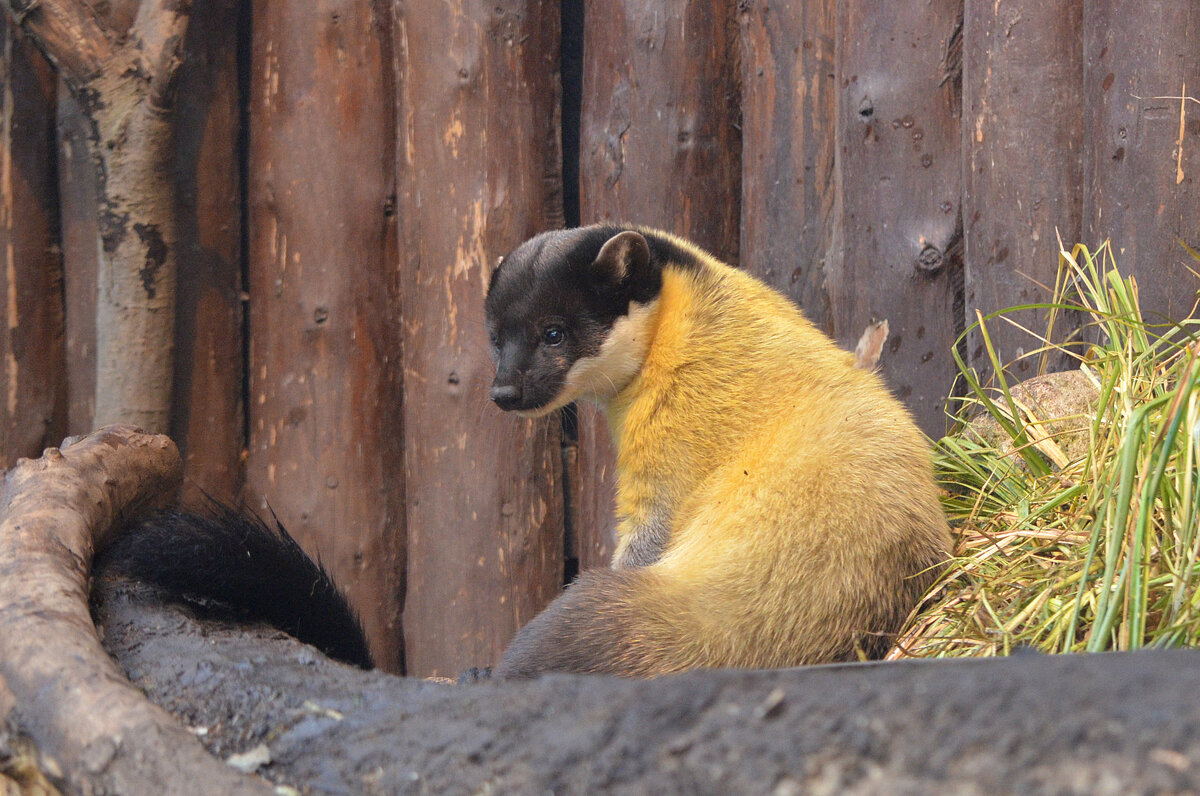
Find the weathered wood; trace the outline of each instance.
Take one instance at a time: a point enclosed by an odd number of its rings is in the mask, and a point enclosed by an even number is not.
[[[131,422],[159,433],[168,430],[173,388],[173,345],[178,243],[169,166],[174,128],[170,112],[154,104],[156,100],[145,87],[129,79],[95,91],[105,97],[95,108],[82,105],[95,127],[89,139],[92,162],[96,165],[102,250],[99,263],[96,315],[96,392],[94,408],[96,423]],[[112,64],[109,79],[125,66]]]
[[[920,4],[880,4],[861,0],[839,3],[837,32],[838,132],[839,241],[827,272],[834,335],[848,349],[872,320],[889,320],[890,336],[881,361],[881,372],[927,433],[938,435],[944,430],[943,404],[953,382],[954,366],[949,353],[962,326],[962,308],[954,303],[961,281],[959,86],[950,44],[960,19],[961,4],[952,0],[936,0]]]
[[[98,198],[95,167],[90,156],[88,142],[92,129],[85,113],[60,74],[58,93],[57,127],[61,239],[65,285],[66,345],[66,375],[68,386],[68,433],[74,435],[85,434],[93,429],[96,381],[96,310],[101,242],[97,214]],[[109,5],[105,21],[113,31],[127,32],[133,21],[139,0],[123,0]]]
[[[39,46],[67,80],[77,85],[99,76],[114,56],[116,49],[106,30],[100,24],[91,3],[80,0],[0,0],[0,5],[39,42]]]
[[[173,382],[171,341],[174,330],[176,238],[173,198],[168,172],[176,82],[190,11],[190,0],[144,4],[131,27],[122,37],[104,27],[91,5],[75,0],[2,0],[1,6],[59,69],[89,122],[88,148],[96,173],[98,220],[103,244],[100,256],[96,313],[96,396],[94,410],[99,423],[126,421],[160,432],[167,429]]]
[[[738,126],[737,32],[731,0],[707,0],[669,7],[643,0],[623,0],[603,6],[588,5],[584,21],[583,99],[580,148],[581,221],[586,224],[606,220],[642,224],[681,234],[735,265],[739,256],[741,148]],[[614,547],[612,504],[615,474],[615,460],[602,414],[585,404],[579,412],[579,468],[576,524],[583,568],[605,564]]]
[[[1081,35],[1083,0],[1060,0],[1038,3],[984,0],[966,0],[963,39],[963,89],[965,116],[962,126],[962,143],[965,161],[963,195],[965,307],[970,325],[977,309],[985,314],[1011,306],[1051,301],[1058,266],[1059,236],[1067,247],[1080,238],[1083,192],[1069,186],[1081,186],[1083,149],[1083,57]],[[989,322],[988,333],[1004,364],[1042,346],[1037,338],[1003,321]],[[1030,310],[1005,316],[1037,334],[1046,332],[1048,312]],[[971,334],[967,348],[970,363],[984,374],[991,370],[980,334]],[[1040,358],[1025,358],[1011,368],[1013,377],[1027,378],[1037,371]],[[1060,356],[1051,356],[1052,364],[1059,364]]]
[[[148,435],[130,426],[110,426],[80,440],[67,440],[61,449],[49,448],[39,460],[23,459],[7,473],[0,503],[0,677],[19,707],[21,729],[36,745],[39,768],[71,793],[268,793],[261,783],[239,775],[204,751],[197,739],[128,682],[101,645],[88,608],[89,570],[94,551],[103,546],[116,523],[146,507],[170,500],[181,476],[181,458],[167,437]]]
[[[16,33],[9,21],[0,14],[0,256],[3,299],[0,305],[0,448],[0,467],[10,466],[18,457],[36,455],[52,440],[62,439],[66,425],[66,393],[62,299],[62,270],[57,248],[54,122],[56,80],[51,68],[25,37]]]
[[[249,204],[250,447],[246,473],[251,506],[274,511],[297,540],[329,569],[362,616],[377,665],[394,672],[402,667],[401,616],[404,581],[403,490],[398,356],[401,348],[392,264],[387,261],[389,231],[394,222],[393,94],[388,19],[367,3],[342,0],[284,4],[259,0],[253,3]]]
[[[242,398],[245,367],[242,336],[241,197],[238,149],[240,132],[237,48],[231,44],[231,31],[238,30],[239,0],[195,0],[181,72],[174,155],[174,173],[179,239],[176,331],[175,388],[171,422],[172,438],[180,448],[185,462],[184,501],[198,497],[201,492],[229,502],[239,496],[242,485],[242,452],[245,445]]]
[[[96,310],[100,249],[95,170],[88,153],[87,138],[90,133],[88,122],[66,85],[60,79],[58,90],[57,130],[61,239],[65,293],[66,374],[68,399],[68,433],[75,435],[83,434],[93,429],[96,376]]]
[[[596,567],[605,567],[610,564],[616,545],[615,499],[616,495],[616,456],[606,418],[596,406],[582,402],[578,407],[578,442],[574,453],[577,465],[572,485],[572,498],[575,514],[572,519],[572,529],[580,571]]]
[[[835,45],[836,3],[832,0],[753,1],[740,3],[743,168],[740,258],[743,267],[795,299],[809,319],[827,332],[832,332],[828,291],[825,284],[829,250],[835,239],[836,186],[835,181],[836,118]]]
[[[1084,169],[1084,240],[1093,245],[1111,239],[1119,267],[1138,278],[1144,312],[1148,320],[1180,319],[1192,312],[1199,284],[1188,270],[1199,266],[1178,243],[1180,239],[1194,248],[1200,243],[1200,191],[1196,179],[1200,163],[1200,49],[1200,14],[1194,2],[1141,3],[1134,0],[1103,0],[1087,3],[1084,22],[1087,156]]]
[[[180,269],[177,292],[175,394],[172,402],[171,433],[185,454],[185,500],[195,498],[199,490],[221,499],[235,499],[242,484],[242,451],[245,445],[242,399],[241,284],[240,178],[236,149],[239,132],[236,49],[231,43],[229,31],[236,29],[237,5],[233,0],[201,0],[197,3],[180,76],[177,134],[170,154],[175,208],[178,215]],[[96,375],[96,306],[101,242],[97,214],[96,172],[88,151],[90,123],[64,84],[58,90],[58,167],[63,268],[66,282],[66,364],[68,433],[81,434],[93,428]],[[131,2],[109,8],[112,24],[119,30],[132,24]]]
[[[504,415],[486,399],[493,372],[483,320],[483,294],[496,259],[536,232],[562,224],[557,90],[559,47],[558,3],[551,0],[421,0],[400,5],[397,30],[401,121],[400,160],[401,273],[404,316],[404,414],[409,560],[405,624],[410,675],[456,675],[463,667],[494,663],[512,635],[559,591],[563,570],[560,429],[557,417],[532,421]]]
[[[737,263],[739,246],[740,148],[735,24],[730,0],[706,0],[672,8],[644,0],[622,0],[602,9],[590,8],[584,19],[585,32],[581,145],[581,216],[583,224],[606,220],[632,222],[676,232],[690,238],[727,262]]]
[[[37,751],[32,741],[21,732],[17,712],[16,698],[7,688],[2,676],[0,676],[0,796],[60,796],[61,792],[48,780],[37,764]]]
[[[88,141],[92,128],[85,113],[60,74],[57,96],[58,187],[60,202],[60,231],[65,284],[66,374],[68,389],[68,434],[83,435],[93,430],[96,378],[96,308],[101,245],[97,209],[96,170],[89,153]],[[133,22],[140,0],[120,0],[100,7],[92,6],[93,11],[106,10],[104,22],[110,29],[124,35]]]
[[[85,0],[91,11],[103,27],[109,32],[110,36],[119,40],[128,33],[136,21],[139,11],[144,8],[149,9],[150,4],[142,0]],[[200,5],[195,6],[198,13],[202,13],[204,9]]]

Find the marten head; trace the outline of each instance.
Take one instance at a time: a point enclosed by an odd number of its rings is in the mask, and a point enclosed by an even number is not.
[[[658,295],[661,289],[663,257],[657,239],[611,225],[546,232],[520,245],[499,264],[491,279],[486,300],[487,326],[497,370],[490,397],[503,409],[533,416],[545,414],[580,398],[607,402],[629,383],[641,367],[651,337]]]

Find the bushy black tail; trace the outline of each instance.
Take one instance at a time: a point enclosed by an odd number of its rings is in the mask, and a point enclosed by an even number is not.
[[[247,613],[252,619],[263,621],[317,648],[330,657],[368,669],[372,664],[364,634],[357,617],[326,571],[307,555],[277,520],[273,529],[259,517],[215,504],[206,515],[167,510],[135,522],[118,532],[113,541],[97,560],[97,567],[157,586],[169,594],[218,600]]]

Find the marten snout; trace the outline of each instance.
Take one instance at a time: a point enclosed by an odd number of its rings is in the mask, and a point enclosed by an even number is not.
[[[505,411],[509,411],[520,407],[521,402],[522,392],[519,386],[512,384],[495,384],[494,382],[490,390],[490,396],[492,401],[496,403],[498,407]]]

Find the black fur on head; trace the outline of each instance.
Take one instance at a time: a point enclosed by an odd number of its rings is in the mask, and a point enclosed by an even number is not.
[[[491,391],[492,398],[502,409],[532,412],[555,408],[571,366],[582,358],[596,356],[616,321],[630,311],[631,302],[646,303],[657,297],[662,285],[662,266],[676,248],[665,239],[612,225],[546,232],[520,245],[503,260],[491,277],[486,303],[487,324],[497,370]]]

